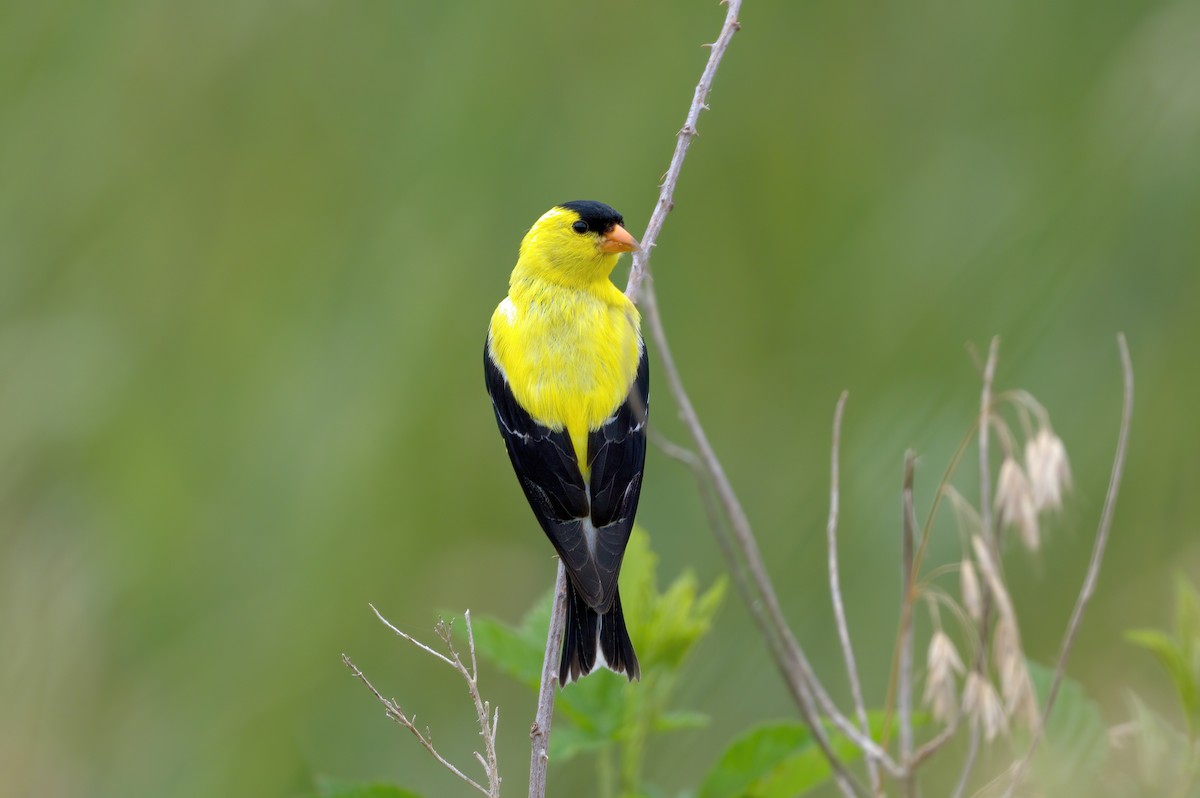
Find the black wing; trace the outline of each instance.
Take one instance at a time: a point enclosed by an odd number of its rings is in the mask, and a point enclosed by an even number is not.
[[[590,485],[585,485],[569,435],[537,423],[516,401],[502,372],[492,359],[485,342],[484,361],[486,382],[502,437],[521,486],[538,521],[563,560],[574,586],[589,606],[602,613],[607,611],[615,594],[619,569],[637,506],[645,454],[645,422],[648,399],[648,369],[644,346],[636,378],[628,399],[600,429],[589,434]]]
[[[649,404],[649,374],[648,359],[643,344],[636,376],[627,399],[599,430],[589,433],[588,450],[590,474],[591,520],[596,532],[596,561],[601,572],[602,598],[598,609],[605,612],[611,604],[623,555],[632,529],[640,495],[646,450],[646,426]]]

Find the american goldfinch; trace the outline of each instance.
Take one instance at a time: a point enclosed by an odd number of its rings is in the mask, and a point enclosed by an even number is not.
[[[640,668],[623,619],[617,579],[639,500],[645,456],[649,374],[638,310],[609,279],[621,253],[637,250],[638,242],[624,229],[622,216],[609,206],[595,201],[572,201],[554,207],[535,222],[522,241],[518,261],[510,277],[509,292],[491,317],[484,353],[486,384],[511,462],[531,508],[565,566],[568,577],[566,628],[558,678],[562,686],[589,673],[598,663],[635,680]]]

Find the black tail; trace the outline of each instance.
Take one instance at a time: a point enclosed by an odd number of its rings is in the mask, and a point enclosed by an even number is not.
[[[617,673],[624,673],[631,681],[640,677],[638,661],[628,634],[622,612],[619,593],[615,593],[609,611],[600,615],[585,602],[568,579],[566,623],[558,683],[565,685],[590,673],[597,664],[597,644],[607,667]]]

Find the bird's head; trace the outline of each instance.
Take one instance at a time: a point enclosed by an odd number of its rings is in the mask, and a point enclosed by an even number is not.
[[[518,271],[526,271],[551,280],[573,284],[583,284],[608,277],[622,252],[637,251],[639,244],[624,228],[622,216],[612,207],[596,201],[572,201],[555,206],[535,222],[521,243]]]

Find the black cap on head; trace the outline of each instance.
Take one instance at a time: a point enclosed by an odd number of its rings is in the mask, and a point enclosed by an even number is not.
[[[597,201],[580,200],[562,203],[558,207],[572,210],[579,214],[581,220],[588,225],[589,230],[602,233],[606,232],[615,225],[623,225],[623,218],[615,209],[608,205]]]

